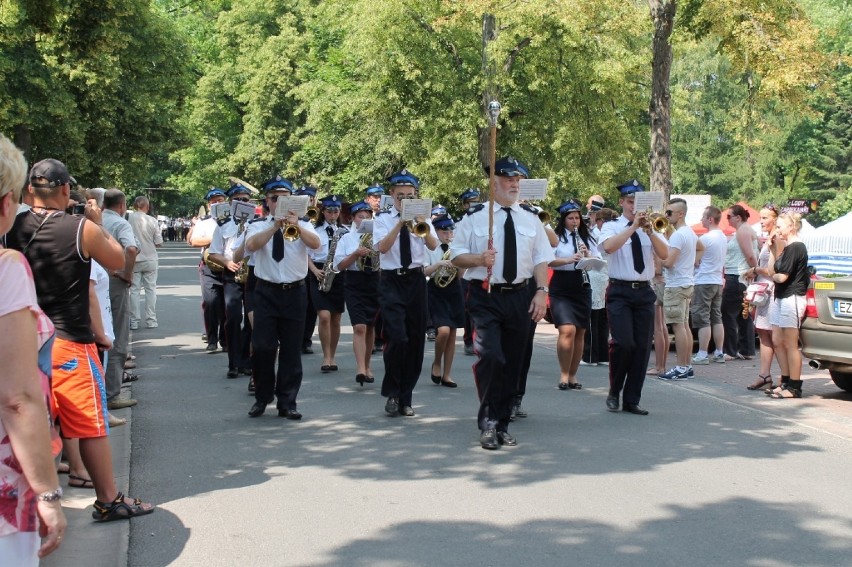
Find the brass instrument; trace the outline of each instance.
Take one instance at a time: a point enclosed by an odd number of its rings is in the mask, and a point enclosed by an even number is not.
[[[318,287],[319,291],[324,292],[328,292],[332,289],[332,285],[335,277],[339,272],[334,269],[334,257],[337,245],[341,237],[349,231],[344,226],[337,229],[329,242],[329,248],[327,257],[323,266],[322,277]]]
[[[422,221],[416,222],[412,220],[406,222],[411,233],[418,237],[423,238],[429,234],[430,230],[428,222]]]
[[[245,256],[241,261],[238,269],[235,275],[235,281],[239,284],[245,284],[248,278],[249,266],[248,262],[249,258]],[[237,234],[238,237],[244,232],[247,219],[245,218],[240,221]]]
[[[358,268],[362,271],[378,271],[380,267],[380,256],[378,251],[373,248],[373,237],[372,233],[366,233],[361,236],[359,243],[359,246],[367,248],[371,251],[365,256],[359,257],[356,262]],[[371,261],[371,266],[367,267],[366,262],[368,257]]]
[[[217,262],[210,258],[209,246],[204,248],[202,259],[203,263],[213,272],[221,272],[225,270],[225,266]]]
[[[453,282],[458,273],[458,268],[454,266],[441,265],[432,276],[432,282],[439,288],[445,288]],[[442,256],[442,261],[449,260],[450,253],[449,248]]]
[[[537,214],[539,219],[542,224],[547,225],[551,223],[552,217],[548,212],[540,208]]]
[[[306,215],[309,221],[314,222],[319,216],[319,210],[318,208],[313,206],[309,206],[307,209]]]
[[[641,226],[649,231],[653,231],[659,233],[666,233],[671,227],[670,221],[668,219],[663,213],[655,212],[649,207],[646,213],[647,215]]]
[[[282,230],[283,236],[285,240],[291,242],[300,239],[300,235],[301,231],[298,225],[292,224],[286,224]]]

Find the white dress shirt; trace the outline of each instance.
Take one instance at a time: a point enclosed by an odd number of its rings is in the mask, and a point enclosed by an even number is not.
[[[559,238],[555,253],[555,258],[562,258],[571,257],[575,255],[577,251],[575,247],[571,232],[566,232],[564,238]],[[569,263],[564,265],[553,267],[553,271],[575,271],[576,267],[574,263]],[[588,257],[600,258],[600,254],[593,242],[592,245],[587,247],[589,253]],[[581,242],[585,244],[578,232],[577,236],[578,244]]]
[[[230,220],[220,226],[219,224],[214,231],[208,250],[210,254],[218,254],[223,255],[228,262],[233,262],[233,250],[232,243],[236,240],[239,226]]]
[[[640,274],[634,269],[631,242],[629,237],[623,246],[608,256],[609,263],[608,268],[610,278],[628,281],[650,281],[654,278],[653,245],[649,237],[644,230],[640,229],[635,232],[639,235],[644,261],[644,271]],[[603,244],[610,238],[620,233],[626,229],[631,222],[622,214],[618,219],[604,223],[601,229],[601,238],[598,245],[599,252],[603,252]],[[663,238],[655,232],[653,238]]]
[[[537,215],[522,208],[516,203],[511,206],[512,215],[516,236],[517,260],[517,276],[513,282],[506,282],[503,278],[504,225],[507,215],[500,205],[495,203],[494,208],[493,241],[494,248],[497,252],[492,272],[492,284],[519,283],[534,276],[534,267],[541,263],[550,263],[554,258],[554,252],[549,242],[543,226]],[[457,223],[454,238],[450,247],[451,259],[463,254],[480,254],[488,249],[488,226],[489,222],[487,208],[492,203],[486,202],[482,208],[468,214],[463,222]],[[466,269],[464,276],[465,280],[485,280],[487,276],[487,268],[482,265]]]
[[[272,236],[265,245],[252,253],[255,267],[255,275],[259,278],[270,282],[284,284],[292,283],[305,278],[308,271],[307,263],[308,259],[307,249],[301,238],[294,241],[284,240],[284,257],[279,263],[272,258],[274,238]],[[273,219],[269,218],[250,223],[246,232],[246,238],[249,239],[254,235],[269,229],[274,223]],[[299,220],[298,225],[302,233],[316,233],[313,226],[309,221]]]
[[[380,212],[374,219],[374,233],[373,240],[375,245],[381,241],[399,221],[400,213],[394,207],[389,210]],[[410,244],[412,263],[408,268],[423,267],[427,262],[425,239],[416,236],[409,231]],[[397,238],[387,253],[380,254],[380,266],[384,270],[402,269],[399,246],[399,238]],[[437,240],[437,235],[431,222],[426,221],[432,236]]]

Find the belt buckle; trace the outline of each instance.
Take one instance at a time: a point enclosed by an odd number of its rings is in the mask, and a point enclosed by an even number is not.
[[[630,283],[630,287],[633,289],[639,289],[640,287],[640,282],[636,281]]]

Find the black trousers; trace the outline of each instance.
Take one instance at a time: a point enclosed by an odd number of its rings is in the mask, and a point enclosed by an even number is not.
[[[266,404],[271,402],[274,394],[277,398],[277,409],[296,409],[296,399],[301,385],[303,374],[301,359],[301,335],[292,329],[303,329],[306,304],[306,290],[304,285],[284,290],[279,286],[271,286],[259,281],[255,291],[254,327],[252,337],[252,369],[255,382],[255,397],[257,402]],[[276,351],[278,362],[277,373],[275,367]]]
[[[535,332],[537,327],[537,322],[533,321],[528,314],[527,317],[527,322],[529,325],[529,333],[526,342],[517,384],[515,398],[515,403],[520,404],[525,394],[529,369],[530,368],[534,345]],[[529,287],[530,294],[528,300],[531,302],[536,292],[534,285]]]
[[[584,337],[584,349],[582,360],[589,363],[608,362],[608,338],[609,332],[606,308],[601,309],[594,309],[591,311],[590,328]]]
[[[225,338],[228,357],[228,368],[243,368],[248,367],[248,360],[243,355],[242,334],[243,310],[243,286],[235,281],[233,272],[227,271],[223,273],[223,283],[225,311]]]
[[[465,346],[469,346],[473,345],[474,339],[474,329],[471,315],[467,306],[468,290],[470,284],[468,280],[461,279],[461,282],[463,295],[465,303],[465,320],[463,340]]]
[[[316,327],[317,313],[310,296],[310,293],[307,293],[304,325],[303,329],[302,344],[301,342],[303,348],[311,347],[312,343],[312,336]],[[310,275],[305,280],[306,286],[310,284]]]
[[[726,274],[721,307],[724,332],[724,353],[734,357],[739,353],[749,356],[755,356],[755,333],[753,319],[750,317],[742,318],[742,306],[746,286],[739,282],[738,276],[734,274]]]
[[[402,276],[389,270],[382,273],[379,286],[380,294],[380,307],[383,318],[383,356],[385,372],[380,395],[387,397],[398,397],[400,406],[412,406],[412,393],[421,372],[424,355],[427,312],[427,294],[426,281],[422,272],[415,272]]]
[[[529,312],[530,294],[528,287],[504,292],[493,290],[490,295],[478,285],[472,283],[469,287],[468,306],[476,332],[474,346],[478,359],[472,367],[480,401],[480,405],[477,419],[480,430],[493,429],[507,432],[511,408],[516,399],[519,377],[523,368],[528,337],[531,328]]]
[[[225,341],[225,332],[224,328],[225,318],[225,304],[222,272],[214,272],[202,263],[199,267],[199,274],[201,289],[203,317],[208,344],[216,345],[220,340]]]
[[[611,340],[609,344],[610,396],[618,397],[623,392],[623,401],[626,405],[639,403],[650,353],[653,331],[655,294],[651,286],[636,289],[611,282],[607,291],[607,315],[610,325]]]

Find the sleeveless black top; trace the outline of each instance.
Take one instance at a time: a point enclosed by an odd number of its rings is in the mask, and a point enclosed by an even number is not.
[[[60,338],[77,343],[94,343],[89,312],[89,285],[91,266],[89,259],[82,257],[81,246],[84,217],[55,211],[35,212],[30,210],[17,215],[13,226],[6,237],[7,247],[21,251],[26,257],[32,269],[39,305],[52,321]]]

